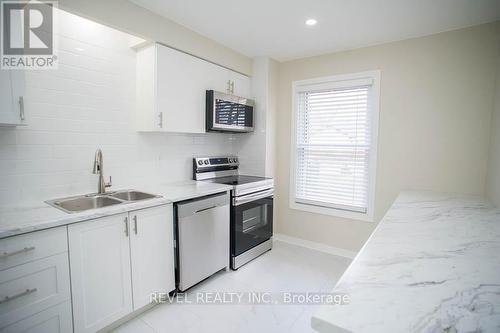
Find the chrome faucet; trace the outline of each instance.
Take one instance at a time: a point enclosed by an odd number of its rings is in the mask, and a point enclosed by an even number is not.
[[[106,188],[112,186],[112,180],[110,175],[110,179],[109,183],[105,183],[103,173],[103,157],[101,149],[97,149],[95,156],[93,170],[93,174],[99,174],[98,187],[98,194],[102,194],[106,192]]]

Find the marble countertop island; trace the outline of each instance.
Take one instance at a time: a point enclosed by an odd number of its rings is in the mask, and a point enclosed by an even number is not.
[[[493,207],[487,202],[477,198],[422,192],[402,192],[336,286],[332,293],[348,294],[350,299],[348,305],[323,305],[312,319],[312,327],[320,332],[484,332],[500,332],[500,210]]]
[[[207,182],[188,181],[184,182],[167,184],[154,184],[147,185],[141,184],[109,190],[111,192],[127,189],[134,189],[147,192],[153,194],[159,195],[162,197],[152,199],[116,205],[103,208],[89,210],[77,213],[67,213],[53,207],[42,201],[26,203],[13,207],[6,207],[0,208],[0,239],[29,232],[70,224],[87,220],[121,213],[189,199],[231,190],[231,186]],[[56,198],[47,198],[47,200],[52,199]]]

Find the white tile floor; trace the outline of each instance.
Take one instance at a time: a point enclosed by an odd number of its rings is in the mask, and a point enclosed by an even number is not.
[[[166,303],[159,305],[116,329],[114,333],[146,333],[215,332],[219,333],[230,332],[278,332],[295,333],[314,332],[310,327],[310,319],[317,307],[313,305],[271,305],[255,304],[223,305]],[[254,260],[237,271],[221,272],[187,291],[195,299],[196,292],[220,292],[224,291],[243,292],[329,292],[350,263],[349,259],[339,257],[278,241],[274,243],[273,250]]]

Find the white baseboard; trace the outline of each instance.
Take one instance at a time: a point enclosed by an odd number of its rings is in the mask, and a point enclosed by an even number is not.
[[[339,256],[345,257],[350,259],[354,259],[357,254],[357,252],[331,246],[324,244],[306,240],[286,235],[282,234],[273,234],[273,240],[280,241],[295,245],[300,246],[322,252],[334,255]]]

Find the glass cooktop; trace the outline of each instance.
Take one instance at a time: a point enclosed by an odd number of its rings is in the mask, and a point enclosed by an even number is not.
[[[239,185],[251,183],[269,179],[269,178],[253,176],[237,175],[232,176],[220,177],[211,179],[212,182],[220,184],[231,185]]]

